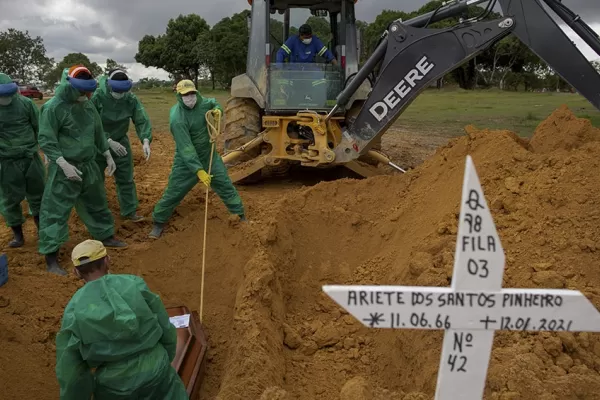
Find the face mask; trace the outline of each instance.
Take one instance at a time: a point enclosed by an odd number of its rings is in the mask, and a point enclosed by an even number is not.
[[[125,93],[123,93],[111,92],[111,94],[113,98],[119,100],[117,99],[122,99],[125,95]]]
[[[12,101],[12,97],[0,97],[0,106],[6,106],[10,105]]]
[[[302,42],[307,45],[311,43],[312,41],[312,36],[311,38],[303,39]]]
[[[189,108],[194,108],[194,107],[196,103],[197,99],[195,95],[191,96],[188,96],[182,97],[182,99],[185,105]]]
[[[83,96],[79,96],[77,100],[79,102],[84,102],[88,100],[88,97],[85,95],[81,95]]]

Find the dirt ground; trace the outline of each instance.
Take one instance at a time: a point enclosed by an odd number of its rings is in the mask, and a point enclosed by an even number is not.
[[[466,154],[473,158],[506,252],[505,286],[579,289],[599,308],[600,302],[599,248],[600,228],[599,130],[562,107],[539,126],[531,142],[506,131],[487,131],[468,126],[466,135],[449,140],[441,135],[398,131],[384,137],[384,149],[399,165],[413,168],[409,173],[380,176],[365,180],[346,179],[316,183],[317,179],[281,180],[239,188],[250,220],[247,224],[230,223],[226,210],[215,195],[210,198],[204,320],[209,339],[208,367],[201,398],[225,400],[238,399],[337,399],[346,400],[387,399],[410,400],[433,399],[443,332],[374,330],[365,328],[321,292],[323,284],[387,284],[448,286],[451,279],[460,194]],[[44,272],[43,259],[37,252],[33,221],[27,221],[27,246],[17,250],[8,249],[9,231],[2,227],[0,241],[9,258],[10,279],[0,290],[0,373],[4,398],[54,399],[59,397],[54,373],[55,339],[64,307],[81,283],[73,277],[55,277]],[[501,332],[496,334],[485,393],[485,400],[542,400],[597,399],[600,392],[600,335],[587,333],[525,333]],[[118,235],[129,243],[129,249],[111,252],[114,273],[135,273],[145,278],[151,288],[161,295],[167,306],[185,305],[196,311],[199,307],[204,199],[199,185],[177,210],[163,238],[153,242],[147,239],[151,221],[138,224],[116,220]],[[167,132],[156,132],[151,161],[143,161],[140,143],[133,142],[141,213],[149,217],[166,184],[175,146]],[[63,250],[62,263],[68,266],[68,255],[75,244],[88,236],[75,214],[71,217],[71,239]],[[109,178],[108,190],[111,209],[119,216],[113,185]]]

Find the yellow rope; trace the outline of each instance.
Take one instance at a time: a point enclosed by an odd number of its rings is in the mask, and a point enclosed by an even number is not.
[[[212,167],[212,163],[215,147],[215,142],[221,131],[221,111],[217,109],[208,111],[205,115],[205,119],[209,128],[209,134],[211,145],[211,151],[208,170],[207,172],[210,177]],[[201,287],[201,295],[199,313],[200,322],[202,322],[203,316],[203,305],[205,272],[206,250],[208,205],[209,186],[206,187],[205,202],[204,231],[203,244]]]

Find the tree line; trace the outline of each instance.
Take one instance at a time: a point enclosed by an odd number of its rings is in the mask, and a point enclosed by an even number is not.
[[[138,52],[135,57],[136,61],[148,67],[152,66],[166,70],[174,79],[187,78],[197,81],[207,75],[211,77],[213,87],[219,86],[228,90],[232,77],[246,72],[246,60],[248,49],[248,19],[250,11],[246,10],[230,17],[224,18],[212,27],[200,16],[195,14],[180,16],[169,21],[164,34],[156,36],[147,35],[139,43]],[[466,90],[497,87],[503,90],[571,90],[570,86],[526,46],[515,37],[510,35],[444,77],[443,83],[455,84]],[[438,0],[434,0],[411,12],[384,9],[372,23],[357,20],[357,25],[361,39],[360,60],[363,64],[375,49],[382,34],[392,22],[400,18],[405,21],[436,9],[443,3]],[[325,44],[332,38],[328,19],[312,16],[306,21]],[[502,18],[499,14],[478,6],[469,6],[463,18],[483,17],[487,19]],[[278,47],[283,41],[283,23],[271,18],[270,27],[270,42]],[[459,18],[455,17],[431,24],[428,28],[445,28],[458,24]],[[297,27],[290,27],[290,34],[297,34]],[[600,62],[595,61],[595,66],[600,72]]]
[[[457,84],[461,89],[490,88],[494,87],[504,90],[557,90],[562,91],[571,90],[571,86],[558,75],[542,60],[517,38],[513,35],[509,35],[463,65],[445,76],[442,81]],[[375,48],[382,32],[388,27],[390,23],[399,18],[405,21],[428,12],[434,11],[441,5],[442,1],[431,1],[420,8],[410,13],[401,11],[385,10],[370,24],[361,23],[359,27],[366,43],[361,53],[361,60],[365,60]],[[469,6],[462,18],[482,17],[486,20],[502,18],[502,15],[479,6]],[[445,28],[450,27],[458,23],[459,19],[455,17],[431,24],[429,28]],[[600,73],[600,61],[591,62]]]
[[[223,19],[211,27],[204,18],[196,14],[180,15],[169,20],[164,33],[156,36],[146,35],[139,41],[135,61],[147,67],[154,67],[165,70],[173,81],[185,78],[196,81],[208,79],[213,88],[229,88],[233,77],[246,72],[249,32],[248,27],[249,9]],[[438,84],[454,84],[466,90],[497,87],[503,90],[571,90],[570,86],[538,57],[515,37],[510,35],[444,77]],[[63,68],[76,63],[84,64],[95,74],[103,73],[103,68],[81,53],[70,53],[58,62],[48,57],[41,37],[31,37],[27,31],[23,32],[10,28],[0,34],[0,70],[19,80],[27,82],[40,82],[52,87],[59,81]],[[392,22],[400,18],[405,21],[418,15],[433,11],[441,5],[442,1],[434,0],[417,10],[410,12],[391,10],[383,10],[372,23],[361,21],[356,22],[361,38],[360,60],[363,64],[375,49],[382,34]],[[325,44],[333,38],[328,20],[311,15],[307,21]],[[270,42],[277,47],[283,43],[283,23],[271,18],[270,27]],[[501,18],[499,14],[478,6],[470,6],[463,17],[470,18],[481,15],[486,19]],[[458,17],[431,24],[430,28],[449,27],[459,22]],[[148,80],[141,83],[148,87],[164,86],[164,82]],[[123,66],[109,59],[106,69]],[[290,27],[290,34],[296,34],[298,27]],[[600,72],[600,62],[595,61],[595,66]]]
[[[95,76],[115,68],[127,70],[124,66],[111,59],[107,59],[105,68],[90,60],[87,55],[80,53],[68,53],[58,64],[54,59],[47,56],[46,49],[40,36],[32,37],[28,31],[20,31],[10,27],[7,31],[0,31],[0,72],[8,74],[15,81],[27,84],[35,84],[44,86],[51,89],[60,81],[64,68],[77,64],[84,64]]]

